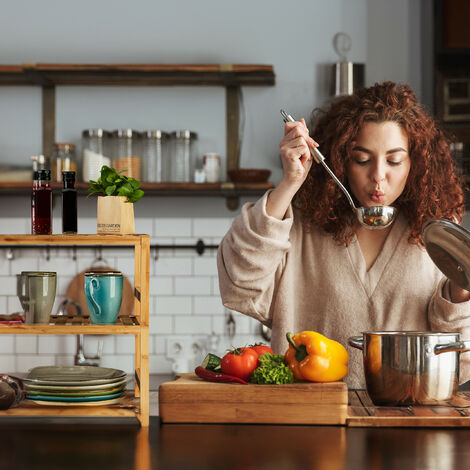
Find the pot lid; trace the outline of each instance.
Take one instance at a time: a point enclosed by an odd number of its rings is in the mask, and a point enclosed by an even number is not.
[[[470,232],[457,224],[445,219],[431,219],[424,224],[423,231],[423,238],[425,247],[429,255],[435,264],[443,274],[463,289],[470,290]]]

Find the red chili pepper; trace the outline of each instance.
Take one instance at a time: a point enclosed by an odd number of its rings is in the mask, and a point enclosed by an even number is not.
[[[211,382],[228,382],[244,384],[248,384],[249,383],[240,378],[233,376],[221,373],[210,371],[198,365],[195,370],[197,376]]]

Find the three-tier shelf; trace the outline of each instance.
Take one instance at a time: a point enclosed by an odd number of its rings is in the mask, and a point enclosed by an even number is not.
[[[0,411],[0,418],[4,416],[83,417],[115,417],[119,418],[130,417],[137,418],[142,427],[148,427],[149,423],[149,263],[150,235],[0,235],[0,247],[16,246],[29,247],[44,247],[58,245],[67,246],[88,245],[93,246],[100,245],[125,246],[134,247],[134,311],[119,317],[116,324],[108,325],[90,324],[88,317],[51,315],[49,324],[0,325],[0,334],[61,335],[67,334],[106,335],[135,335],[135,392],[127,392],[119,404],[103,406],[57,406],[41,405],[25,400],[17,407]]]

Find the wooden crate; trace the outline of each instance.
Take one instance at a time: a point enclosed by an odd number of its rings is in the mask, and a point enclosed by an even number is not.
[[[347,386],[344,382],[322,383],[299,383],[283,385],[247,385],[228,383],[214,383],[205,381],[192,374],[182,374],[173,381],[161,384],[159,390],[159,413],[162,423],[259,423],[282,424],[346,424],[348,396]]]
[[[460,392],[449,402],[448,406],[402,406],[398,407],[384,406],[375,406],[365,390],[354,390],[349,392],[349,402],[347,422],[347,426],[354,427],[470,427],[470,392]]]

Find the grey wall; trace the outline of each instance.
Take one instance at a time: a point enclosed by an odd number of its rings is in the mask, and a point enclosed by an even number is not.
[[[247,87],[243,89],[246,118],[240,166],[272,168],[274,183],[281,178],[278,147],[283,132],[279,109],[283,107],[296,117],[308,116],[313,107],[321,105],[329,95],[328,66],[338,59],[332,45],[333,34],[343,30],[351,36],[353,43],[348,59],[366,63],[366,80],[368,84],[386,79],[412,83],[420,94],[421,88],[420,62],[413,59],[420,54],[419,0],[295,0],[287,3],[277,0],[241,0],[234,2],[212,0],[161,2],[148,0],[112,1],[18,0],[2,4],[0,35],[1,50],[0,64],[17,64],[28,62],[109,63],[250,63],[273,64],[276,75],[276,85],[272,87]],[[199,153],[214,151],[225,155],[225,99],[223,88],[59,87],[57,91],[57,121],[56,140],[79,143],[81,130],[90,127],[116,128],[129,127],[137,129],[160,128],[169,131],[188,127],[199,133]],[[39,87],[0,87],[0,162],[13,162],[28,165],[30,155],[41,153],[41,104]],[[225,201],[201,199],[186,200],[145,198],[136,206],[136,216],[176,211],[182,216],[203,205],[212,216],[226,214]],[[0,213],[11,216],[28,214],[28,204],[13,197],[8,207],[2,199]],[[82,209],[87,216],[94,208],[93,204],[84,203]]]

